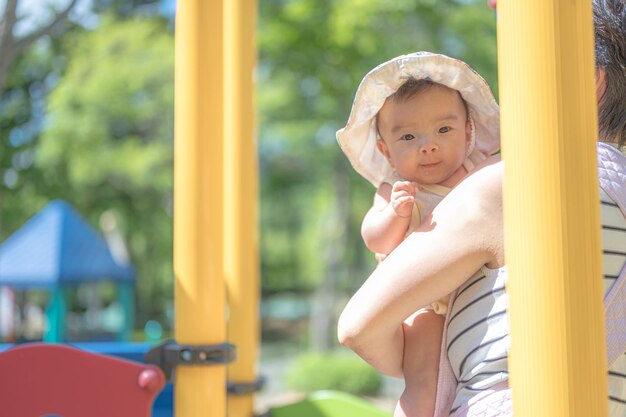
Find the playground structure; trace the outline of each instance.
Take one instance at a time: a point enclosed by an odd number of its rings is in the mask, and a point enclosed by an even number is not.
[[[123,328],[119,329],[116,337],[118,341],[129,341],[133,323],[135,274],[132,265],[122,263],[114,258],[106,243],[69,203],[62,200],[53,200],[8,238],[0,247],[0,284],[19,290],[43,289],[49,292],[49,301],[46,311],[46,319],[49,324],[43,335],[44,342],[59,343],[66,341],[65,326],[69,290],[83,283],[108,281],[116,284],[117,300],[123,311]]]
[[[511,274],[510,299],[511,330],[513,337],[511,361],[515,416],[562,416],[581,417],[606,415],[606,386],[601,287],[594,282],[600,274],[599,220],[595,154],[596,129],[591,4],[556,0],[500,1],[498,39],[503,152],[506,159],[505,206],[507,254]],[[255,57],[254,43],[256,0],[179,1],[176,20],[175,211],[175,347],[186,346],[194,359],[178,365],[175,377],[175,413],[177,417],[223,416],[244,417],[253,416],[253,389],[257,382],[256,367],[258,328],[256,309],[258,294],[256,210],[249,202],[257,199],[254,135],[253,72]],[[227,395],[226,382],[242,387],[238,395]],[[231,361],[233,346],[237,347],[237,360]],[[344,416],[364,415],[345,409]],[[537,308],[527,309],[531,299]],[[541,279],[548,273],[554,280]]]
[[[36,343],[18,346],[0,354],[0,367],[3,373],[10,375],[24,374],[23,369],[28,369],[26,377],[0,378],[0,392],[2,392],[3,414],[16,417],[47,416],[51,411],[64,417],[79,417],[83,416],[104,417],[112,416],[127,417],[149,417],[154,398],[165,384],[165,379],[160,369],[153,365],[146,365],[103,355],[97,355],[64,345],[49,345]],[[36,392],[36,400],[32,398]]]
[[[608,415],[605,330],[603,314],[603,291],[600,284],[602,274],[596,150],[598,132],[594,56],[594,38],[591,1],[498,1],[498,53],[500,88],[502,150],[506,165],[504,184],[504,210],[506,255],[510,274],[508,287],[511,342],[509,363],[515,416],[603,416]]]

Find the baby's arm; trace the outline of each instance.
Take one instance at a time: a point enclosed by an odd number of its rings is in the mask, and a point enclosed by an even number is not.
[[[411,215],[417,189],[417,184],[407,181],[396,181],[393,186],[387,183],[382,183],[378,189],[372,206],[364,218],[361,231],[363,239],[368,249],[373,252],[387,255],[404,239],[411,220]]]

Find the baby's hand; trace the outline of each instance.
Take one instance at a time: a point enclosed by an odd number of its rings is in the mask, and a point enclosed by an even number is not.
[[[390,200],[392,207],[397,216],[406,218],[411,216],[413,206],[415,199],[415,195],[418,190],[418,186],[416,183],[409,181],[396,181],[393,185]]]

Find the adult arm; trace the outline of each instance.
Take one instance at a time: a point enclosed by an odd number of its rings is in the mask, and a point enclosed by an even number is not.
[[[349,301],[341,314],[338,325],[338,335],[340,342],[357,353],[366,361],[383,373],[396,376],[402,375],[403,339],[402,322],[418,309],[452,292],[483,265],[494,268],[504,265],[502,226],[502,163],[495,163],[491,159],[469,176],[446,196],[425,222],[396,248],[378,267]]]

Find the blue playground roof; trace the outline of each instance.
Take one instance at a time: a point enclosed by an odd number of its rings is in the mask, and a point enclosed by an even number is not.
[[[61,200],[53,200],[0,245],[0,285],[8,285],[21,288],[45,288],[57,285],[101,280],[128,281],[134,280],[134,270],[131,265],[120,265],[115,261],[104,240],[78,213],[70,204]]]

